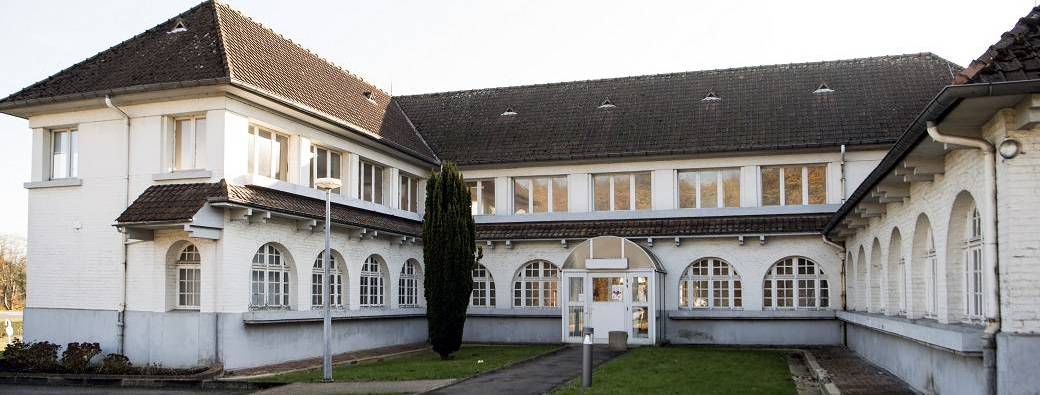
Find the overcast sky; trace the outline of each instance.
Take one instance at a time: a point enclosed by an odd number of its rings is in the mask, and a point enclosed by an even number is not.
[[[228,0],[232,6],[297,43],[394,94],[402,94],[781,63],[815,61],[930,51],[963,66],[979,55],[1036,4],[1037,0],[827,1],[571,1],[326,1]],[[6,96],[149,28],[197,4],[196,0],[158,1],[121,0],[107,1],[0,0],[0,97]],[[26,234],[27,193],[21,185],[30,178],[31,135],[25,120],[0,114],[0,233]]]

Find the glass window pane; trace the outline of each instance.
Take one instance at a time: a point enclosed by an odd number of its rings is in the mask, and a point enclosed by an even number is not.
[[[633,294],[633,302],[640,303],[644,303],[648,302],[648,292],[649,290],[648,277],[636,277],[633,286],[634,287]]]
[[[713,171],[704,171],[699,172],[700,180],[700,208],[713,208],[718,207],[718,195],[717,172]]]
[[[191,153],[193,146],[191,127],[191,119],[181,119],[175,121],[174,134],[175,132],[174,161],[174,165],[175,169],[189,169],[192,163]]]
[[[803,204],[802,182],[802,167],[786,167],[783,169],[784,181],[784,201],[786,205],[799,205]]]
[[[405,176],[400,176],[399,189],[399,207],[403,210],[409,210],[409,178]]]
[[[632,307],[633,317],[632,325],[633,337],[638,338],[647,338],[649,335],[648,329],[649,315],[649,311],[648,307]]]
[[[69,177],[78,177],[78,130],[71,130],[69,133]]]
[[[634,175],[636,193],[635,200],[636,210],[646,210],[652,208],[651,193],[651,173],[638,173]]]
[[[761,185],[762,183],[761,200],[763,206],[775,206],[780,204],[780,191],[779,168],[761,168]]]
[[[276,166],[276,173],[273,177],[279,180],[286,181],[288,173],[288,138],[281,135],[276,135],[275,139],[275,143],[277,146],[277,156],[273,162]]]
[[[532,212],[539,213],[547,212],[549,204],[549,178],[535,178],[531,179],[532,185]]]
[[[740,207],[740,169],[728,169],[720,172],[720,176],[722,184],[723,196],[723,201],[724,207]]]
[[[496,213],[495,206],[495,185],[493,180],[480,181],[483,202],[482,203],[483,214],[488,215],[492,215]]]
[[[250,127],[250,131],[247,137],[248,141],[247,144],[248,148],[247,159],[247,172],[250,174],[255,174],[255,164],[256,148],[257,140],[256,131],[255,127]]]
[[[373,176],[373,203],[383,204],[383,174],[384,170],[383,167],[374,165],[373,168],[374,173]]]
[[[257,136],[256,141],[257,159],[256,174],[270,177],[272,173],[271,165],[272,161],[272,148],[271,133],[266,131],[260,130]]]
[[[552,177],[552,190],[553,194],[552,209],[555,212],[564,212],[568,211],[568,192],[567,177]]]
[[[361,183],[362,195],[361,193],[362,200],[369,201],[369,202],[373,201],[372,187],[373,183],[372,176],[373,166],[368,163],[362,163],[361,170]]]
[[[328,177],[328,150],[320,148],[316,148],[315,158],[314,162],[315,166],[315,176],[318,178],[323,178]]]
[[[206,118],[196,118],[194,132],[194,148],[193,146],[194,161],[193,168],[198,169],[202,169],[206,167]]]
[[[53,141],[52,160],[51,169],[52,167],[52,178],[65,178],[69,177],[67,164],[68,154],[68,132],[55,132],[52,136]]]
[[[473,181],[469,182],[466,182],[467,190],[468,188],[470,194],[471,208],[471,214],[476,215],[481,214],[479,210],[480,210],[478,198],[479,198],[478,191],[478,183]]]
[[[584,302],[584,292],[583,287],[584,283],[584,279],[579,277],[570,277],[569,280],[569,302]]]
[[[631,174],[618,174],[612,176],[613,180],[613,193],[614,201],[613,210],[631,210]]]
[[[594,203],[594,210],[599,211],[610,211],[610,175],[593,175]]]
[[[696,208],[696,172],[689,171],[678,172],[677,183],[678,181],[678,200],[680,208]]]
[[[529,189],[530,179],[514,179],[514,197],[513,201],[514,207],[514,214],[527,214],[529,209],[530,190]]]
[[[819,166],[812,166],[808,167],[808,204],[826,204],[826,167],[821,165]]]
[[[572,337],[579,337],[583,335],[584,323],[584,312],[583,306],[570,306],[568,309],[568,335]]]

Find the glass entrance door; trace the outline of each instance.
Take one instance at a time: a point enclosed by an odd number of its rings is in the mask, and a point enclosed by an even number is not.
[[[654,344],[656,313],[654,309],[657,292],[653,289],[659,280],[652,272],[614,272],[564,271],[563,276],[563,340],[572,343],[581,342],[583,330],[586,326],[594,328],[594,341],[598,343],[607,343],[610,331],[623,331],[629,334],[629,344]]]
[[[589,305],[589,325],[595,329],[594,340],[598,342],[605,342],[608,338],[608,334],[612,331],[628,331],[628,323],[626,318],[628,309],[628,285],[625,274],[614,274],[604,275],[596,274],[591,276],[591,287],[592,299]]]

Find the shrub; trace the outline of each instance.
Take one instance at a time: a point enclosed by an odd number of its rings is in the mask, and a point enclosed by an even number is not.
[[[58,367],[57,358],[57,352],[60,346],[46,341],[33,343],[24,343],[20,340],[16,339],[3,351],[3,364],[7,369],[15,371],[53,371]]]
[[[102,361],[99,371],[100,373],[111,374],[128,374],[132,369],[132,365],[129,360],[125,355],[112,353],[106,356]]]
[[[68,343],[68,345],[62,355],[61,364],[67,372],[78,373],[86,372],[90,366],[90,362],[92,358],[101,353],[101,349],[98,343]]]

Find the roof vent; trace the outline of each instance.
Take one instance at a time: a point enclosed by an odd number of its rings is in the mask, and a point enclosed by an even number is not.
[[[834,90],[828,87],[828,86],[825,82],[821,82],[817,89],[813,91],[814,94],[818,94],[829,93],[834,92]]]
[[[374,98],[373,92],[369,91],[362,92],[362,96],[370,102],[374,104],[376,103],[376,102]]]
[[[168,32],[168,33],[172,34],[173,33],[178,33],[187,31],[187,28],[185,23],[183,19],[179,18],[178,18],[175,25],[173,29]]]
[[[601,109],[607,108],[611,108],[616,107],[616,105],[612,103],[613,102],[608,99],[606,99],[597,107]]]
[[[507,107],[507,109],[500,115],[503,116],[513,116],[519,114],[511,107]]]
[[[706,95],[702,100],[702,102],[715,102],[720,101],[723,99],[717,95],[716,95],[714,91],[709,91]]]

